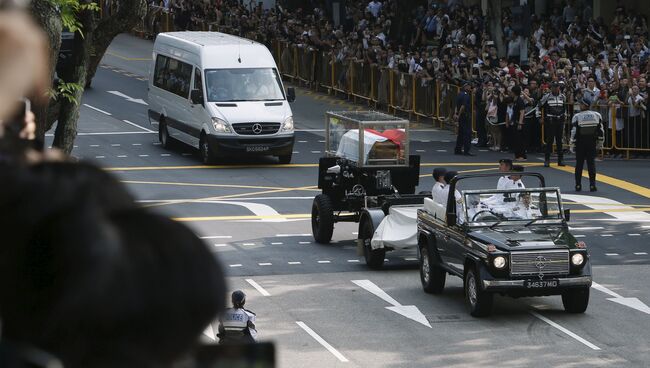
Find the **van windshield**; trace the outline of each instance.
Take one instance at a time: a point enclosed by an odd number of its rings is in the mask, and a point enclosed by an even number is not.
[[[272,68],[240,68],[236,69],[211,69],[205,71],[206,86],[208,101],[213,102],[258,101],[284,100],[284,95],[279,77],[277,71]]]

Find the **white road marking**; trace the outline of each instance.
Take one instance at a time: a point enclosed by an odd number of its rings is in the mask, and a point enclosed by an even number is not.
[[[427,151],[425,150],[416,150],[416,152],[421,152],[422,153]]]
[[[258,263],[259,266],[270,266],[273,264],[269,262],[264,262],[262,263]]]
[[[440,149],[436,150],[436,152],[446,152],[448,151],[443,149]]]
[[[648,255],[648,253],[646,252],[636,252],[633,254],[638,255]]]
[[[289,261],[288,264],[291,265],[299,265],[302,263],[298,261]]]
[[[161,145],[161,142],[154,142],[151,144],[156,145]]]
[[[630,233],[632,234],[628,234],[628,236],[641,236],[641,234],[635,233]]]
[[[216,235],[214,236],[201,236],[200,239],[231,239],[232,237],[233,236],[223,235]]]
[[[172,155],[170,154],[160,154],[161,157],[169,157]]]
[[[118,91],[106,91],[109,93],[123,98],[130,102],[132,102],[147,106],[149,104],[142,99],[136,99],[129,96]]]
[[[430,140],[422,140],[419,142],[424,143],[430,143]]]
[[[603,227],[569,227],[569,230],[576,231],[583,231],[598,230],[602,230],[605,228]]]
[[[307,141],[301,140],[299,140],[298,143],[307,143]]]
[[[243,243],[244,246],[253,246],[256,244],[254,243]]]
[[[640,227],[645,228],[650,228],[650,225],[643,225]]]
[[[149,155],[145,154],[141,154],[137,156],[141,157],[149,157]]]
[[[606,256],[619,256],[619,254],[617,253],[605,253]]]
[[[358,232],[352,232],[352,235],[358,235]]]
[[[226,243],[217,243],[213,245],[216,247],[225,247],[229,245]]]
[[[141,134],[154,134],[158,132],[155,132],[135,131],[132,131],[128,132],[83,132],[77,133],[77,136],[86,136],[105,135],[120,135]],[[48,137],[53,137],[54,135],[55,134],[49,133],[45,136]]]
[[[583,205],[592,209],[601,210],[606,214],[618,220],[634,222],[637,221],[650,221],[650,214],[642,211],[635,211],[635,208],[630,206],[625,205],[619,202],[608,198],[585,195],[563,194],[562,197],[569,200]],[[607,210],[617,210],[614,212],[607,212]]]
[[[547,318],[534,311],[530,311],[531,314],[537,318],[562,332],[583,344],[594,350],[601,350],[599,347],[581,337],[567,329]]]
[[[119,147],[122,145],[120,144],[111,144],[111,147]]]
[[[119,155],[116,157],[121,158],[125,158],[129,156],[125,155]]]
[[[140,146],[143,144],[139,143],[132,143],[132,146]]]
[[[90,147],[100,147],[100,145],[96,144],[91,144]]]
[[[298,151],[294,151],[291,153],[295,154],[299,154],[299,152]]]
[[[271,245],[281,245],[284,243],[282,242],[272,242]]]
[[[311,234],[305,233],[303,234],[277,234],[274,236],[279,237],[308,237],[313,235]]]
[[[216,339],[212,325],[210,324],[203,332],[204,336],[205,335],[213,341],[216,341]]]
[[[328,260],[320,260],[318,261],[317,262],[317,263],[322,264],[328,264],[332,262]]]
[[[332,346],[315,332],[302,321],[296,321],[296,324],[302,328],[305,331],[313,338],[335,356],[339,361],[344,362],[349,362],[349,360],[344,356],[336,349]]]
[[[321,143],[325,143],[327,141],[323,140],[320,140],[317,142]]]
[[[311,151],[312,154],[319,154],[322,152],[320,151]]]
[[[601,234],[601,237],[611,237],[614,235],[612,234]]]
[[[392,305],[385,308],[412,320],[422,324],[427,327],[432,328],[429,322],[416,306],[412,305],[402,305],[376,285],[369,280],[351,280],[351,282],[371,293]]]
[[[301,241],[298,243],[302,245],[311,244],[311,242],[305,241]]]
[[[122,120],[122,121],[133,126],[141,129],[147,132],[154,133],[155,133],[154,131],[137,124],[125,119]]]
[[[270,296],[270,293],[267,291],[260,285],[252,279],[246,279],[245,281],[247,282],[257,290],[263,296]]]
[[[84,103],[83,106],[85,106],[89,108],[104,114],[109,116],[113,115],[110,113],[105,111],[90,105]]]
[[[409,257],[405,257],[404,260],[407,261],[418,261],[418,259],[417,258]]]
[[[101,159],[105,158],[105,156],[95,156],[96,159]]]
[[[238,267],[242,267],[242,264],[230,264],[229,267],[234,268]]]
[[[357,259],[350,259],[346,261],[349,263],[357,263],[361,262]]]
[[[609,295],[613,297],[608,299],[608,300],[631,308],[650,315],[650,308],[644,303],[637,298],[633,297],[624,297],[609,289],[595,282],[592,282],[592,288],[593,288]]]
[[[574,235],[575,238],[582,238],[586,237],[586,235]]]

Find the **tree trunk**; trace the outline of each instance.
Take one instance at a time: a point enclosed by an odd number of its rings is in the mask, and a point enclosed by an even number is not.
[[[37,24],[39,24],[44,31],[49,42],[50,49],[49,70],[50,80],[54,80],[54,73],[55,69],[61,42],[62,23],[58,11],[51,1],[47,0],[32,0],[31,5],[31,12]],[[37,127],[36,134],[38,143],[44,141],[45,132],[51,128],[52,123],[48,116],[50,116],[50,108],[59,104],[55,101],[53,101],[47,96],[31,96],[32,104],[32,109],[36,117],[36,123]]]
[[[98,23],[93,35],[93,40],[91,57],[85,87],[90,87],[98,67],[107,49],[112,41],[118,34],[131,31],[140,22],[144,19],[147,11],[147,4],[145,0],[134,0],[130,1],[122,0],[119,5],[119,9],[116,14],[103,19]]]
[[[81,22],[84,35],[78,32],[75,35],[71,60],[70,80],[66,80],[67,83],[75,83],[81,86],[86,85],[87,72],[90,60],[90,56],[92,45],[94,26],[94,15],[92,11],[85,10],[79,13],[79,21]],[[77,133],[77,124],[79,116],[79,109],[84,89],[80,88],[74,92],[74,101],[69,101],[63,98],[60,99],[60,110],[54,139],[53,146],[59,148],[66,154],[71,154]]]

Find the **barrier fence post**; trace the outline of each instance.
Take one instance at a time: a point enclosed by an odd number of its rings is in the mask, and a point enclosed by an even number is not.
[[[389,101],[388,106],[387,108],[390,113],[390,107],[394,106],[394,74],[392,70],[389,70]]]
[[[411,107],[413,112],[416,116],[416,122],[420,123],[419,122],[419,115],[416,114],[416,87],[416,78],[415,74],[411,74],[412,86],[412,102]],[[410,116],[410,111],[409,114]]]

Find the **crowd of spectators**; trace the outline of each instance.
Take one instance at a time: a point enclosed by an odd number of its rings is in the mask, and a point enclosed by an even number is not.
[[[509,8],[502,8],[501,30],[489,33],[489,21],[478,5],[468,6],[457,0],[438,1],[430,0],[411,10],[410,22],[399,23],[399,0],[346,1],[343,18],[336,22],[322,1],[312,1],[309,7],[300,8],[279,6],[265,10],[253,1],[165,0],[158,4],[173,10],[176,29],[198,30],[202,21],[243,36],[255,38],[270,45],[272,40],[285,40],[295,45],[326,53],[336,62],[346,63],[357,62],[416,76],[419,84],[437,83],[459,85],[466,81],[471,81],[479,145],[486,146],[490,140],[493,149],[507,149],[512,148],[509,113],[514,100],[509,92],[514,85],[519,85],[529,113],[548,90],[552,81],[560,82],[571,112],[576,111],[579,99],[586,97],[602,114],[609,129],[616,130],[616,147],[650,148],[650,132],[646,110],[648,103],[648,75],[650,71],[650,54],[646,15],[625,6],[625,1],[617,0],[615,17],[608,23],[601,17],[595,18],[588,0],[569,0],[561,7],[552,8],[547,15],[531,15],[530,36],[521,36]],[[532,150],[540,148],[542,124],[538,111],[526,126],[526,136]],[[340,84],[347,79],[347,69],[343,68],[335,78]],[[400,106],[408,106],[410,101],[399,101]],[[404,86],[404,78],[397,81]],[[608,145],[612,145],[610,131]]]

